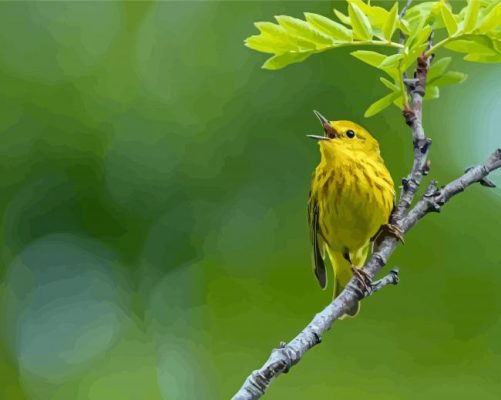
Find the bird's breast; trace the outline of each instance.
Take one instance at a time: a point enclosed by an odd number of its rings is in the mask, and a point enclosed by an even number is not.
[[[381,225],[387,223],[393,206],[394,196],[394,189],[390,174],[382,162],[362,160],[345,160],[342,164],[335,167],[327,165],[318,165],[315,175],[317,197],[320,207],[320,228],[328,243],[331,248],[341,248],[356,249],[362,246],[377,232]]]

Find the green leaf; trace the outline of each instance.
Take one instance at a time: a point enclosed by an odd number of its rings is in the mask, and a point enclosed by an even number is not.
[[[336,9],[333,9],[334,13],[337,17],[343,24],[351,26],[351,22],[350,18],[346,15],[342,13]]]
[[[410,30],[409,25],[407,21],[403,19],[398,19],[399,23],[398,26],[401,31],[406,35],[408,35],[410,34]]]
[[[403,70],[407,70],[416,60],[421,53],[427,49],[428,43],[429,38],[433,28],[429,25],[423,26],[419,26],[419,31],[410,37],[405,45],[410,47],[406,53],[404,50],[405,58],[404,56]]]
[[[262,37],[263,41],[265,38],[267,43],[275,42],[277,47],[289,49],[287,50],[282,50],[277,48],[277,51],[273,51],[273,53],[280,53],[285,51],[289,51],[305,49],[315,49],[316,45],[310,41],[299,37],[290,35],[282,26],[269,22],[256,22],[255,25],[260,31],[261,35],[252,36],[246,40],[246,44],[248,47],[253,48],[251,44],[256,42],[256,38]],[[250,38],[254,38],[253,40],[249,40]]]
[[[400,92],[395,92],[387,95],[381,98],[375,102],[371,105],[369,107],[365,112],[364,117],[370,117],[380,112],[390,106],[394,100],[401,96]]]
[[[258,22],[254,25],[261,31],[261,35],[253,35],[246,39],[244,43],[248,47],[254,50],[267,53],[280,53],[290,51],[298,50],[299,46],[288,38],[290,37],[283,28],[275,24],[268,22]]]
[[[334,39],[340,41],[352,41],[353,35],[351,30],[340,24],[330,19],[320,15],[312,13],[305,12],[304,14],[306,19],[313,27],[322,32],[330,36]]]
[[[312,27],[309,23],[299,19],[283,15],[274,17],[277,21],[287,32],[296,37],[300,37],[314,44],[316,48],[320,48],[324,45],[332,45],[333,43],[332,38],[317,30]]]
[[[469,54],[464,57],[464,60],[472,62],[485,63],[501,63],[501,54],[499,55],[495,55],[475,54]]]
[[[469,40],[462,39],[454,40],[450,42],[445,44],[444,47],[450,50],[462,53],[471,53],[492,55],[496,54],[496,50],[493,47],[492,43],[488,37],[476,36],[477,37],[467,36]]]
[[[501,3],[498,3],[490,12],[487,16],[483,18],[478,27],[478,31],[482,33],[489,32],[493,30],[501,25]]]
[[[434,3],[431,8],[428,18],[428,20],[431,25],[433,30],[436,30],[441,29],[445,27],[445,24],[442,17],[441,7],[439,2],[434,2]]]
[[[383,28],[385,22],[388,18],[389,14],[389,11],[384,8],[375,6],[371,6],[369,11],[366,13],[372,25],[379,28]]]
[[[445,86],[462,83],[467,77],[467,75],[463,73],[455,71],[447,71],[447,72],[435,78],[429,80],[429,84],[433,84],[435,86]]]
[[[442,18],[448,32],[449,36],[451,36],[455,34],[458,28],[456,21],[452,12],[445,2],[443,1],[439,3],[440,5],[440,10]]]
[[[278,41],[274,38],[270,36],[259,35],[255,35],[247,38],[244,42],[245,46],[249,47],[249,48],[260,52],[273,54],[285,52],[296,49],[296,46],[292,46],[288,43],[282,43]]]
[[[267,22],[255,22],[254,24],[259,31],[263,34],[267,34],[275,36],[280,36],[284,34],[286,34],[286,32],[284,28],[274,23],[265,21]]]
[[[356,58],[374,67],[379,68],[379,66],[384,60],[387,56],[373,51],[362,50],[359,50],[349,53]]]
[[[370,40],[373,35],[371,26],[369,21],[367,17],[355,4],[350,2],[349,5],[349,15],[352,25],[354,38],[360,40]]]
[[[356,58],[372,66],[383,70],[390,76],[394,79],[398,79],[398,72],[396,69],[386,68],[381,68],[380,65],[387,57],[386,55],[371,51],[362,50],[358,50],[351,53],[350,54]]]
[[[293,53],[287,53],[274,56],[270,58],[264,63],[262,67],[263,69],[274,70],[280,69],[290,64],[302,62],[307,58],[315,52],[310,51],[309,52]]]
[[[409,8],[406,12],[404,19],[408,21],[417,17],[418,16],[422,17],[426,17],[431,14],[430,13],[433,7],[436,3],[435,1],[428,1],[430,2],[425,2],[417,4]]]
[[[439,88],[436,86],[431,85],[427,85],[425,94],[424,99],[426,100],[430,100],[438,98],[440,93]]]
[[[411,46],[412,47],[419,46],[424,43],[428,41],[432,31],[432,27],[429,25],[425,25],[427,26],[422,27],[419,32],[415,37],[414,41]]]
[[[480,6],[480,0],[468,0],[468,4],[465,8],[465,12],[463,30],[466,34],[474,30],[478,19],[479,10]]]
[[[435,1],[431,2],[424,2],[416,5],[408,9],[405,16],[403,20],[407,22],[409,27],[409,31],[408,35],[412,32],[417,32],[417,27],[422,26],[426,23],[431,24],[433,29],[439,29],[444,27],[441,15],[440,8],[440,4]]]
[[[401,59],[403,59],[404,55],[400,53],[389,56],[385,57],[385,58],[381,63],[379,66],[380,69],[387,69],[396,68],[398,65]]]
[[[398,20],[398,2],[395,2],[389,13],[389,14],[383,26],[383,32],[384,38],[390,41],[397,26]]]
[[[383,77],[380,77],[380,81],[389,89],[392,91],[398,91],[400,90],[399,86]]]
[[[389,15],[389,11],[384,8],[370,5],[370,0],[367,3],[362,0],[347,0],[349,4],[352,3],[358,7],[362,12],[362,13],[366,15],[370,22],[373,27],[382,28]]]
[[[418,15],[415,19],[411,21],[413,23],[409,26],[411,26],[410,33],[408,36],[408,40],[406,42],[409,47],[411,47],[415,45],[419,41],[418,37],[421,38],[422,36],[422,32],[428,18],[425,16]],[[431,33],[431,26],[427,24],[427,28],[429,27]]]
[[[432,63],[427,76],[429,82],[441,75],[443,74],[449,65],[452,59],[451,57],[445,57],[435,61],[435,59]]]
[[[404,56],[402,71],[406,71],[409,67],[415,63],[418,57],[419,56],[425,51],[428,45],[427,43],[424,43],[419,46],[413,48]]]

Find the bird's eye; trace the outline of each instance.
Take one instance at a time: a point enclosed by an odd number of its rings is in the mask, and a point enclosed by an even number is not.
[[[346,134],[348,138],[354,138],[355,136],[355,132],[353,130],[350,130],[346,131]]]

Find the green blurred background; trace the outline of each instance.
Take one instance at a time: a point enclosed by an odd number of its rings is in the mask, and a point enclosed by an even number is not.
[[[362,119],[365,108],[385,91],[375,70],[349,57],[349,49],[328,52],[276,73],[259,69],[266,56],[245,49],[243,39],[256,31],[251,23],[280,14],[299,16],[304,10],[331,16],[333,2],[144,2],[8,3],[0,3],[0,380],[0,400],[229,399],[250,372],[262,364],[279,341],[293,338],[330,299],[331,289],[320,291],[312,273],[305,205],[311,174],[319,158],[317,147],[304,136],[321,130],[311,111],[315,107],[331,119],[352,119],[365,125],[379,139],[385,160],[397,183],[410,167],[411,149],[408,131],[396,107],[368,120]],[[340,323],[288,374],[280,377],[270,388],[267,399],[471,399],[499,399],[501,395],[501,244],[499,235],[501,191],[475,186],[446,206],[442,214],[428,216],[408,236],[390,261],[401,268],[401,285],[387,289],[366,302],[358,318]],[[462,85],[444,89],[439,100],[426,104],[424,123],[432,140],[432,175],[444,184],[500,146],[501,104],[501,66],[465,65],[456,58],[453,66],[469,73],[469,79]]]

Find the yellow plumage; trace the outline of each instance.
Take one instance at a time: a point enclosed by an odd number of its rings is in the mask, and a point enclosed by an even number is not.
[[[321,286],[325,289],[327,282],[324,263],[325,252],[328,255],[334,271],[333,298],[338,295],[352,277],[352,265],[358,268],[362,267],[367,257],[371,241],[382,225],[387,224],[394,204],[394,184],[381,156],[378,142],[362,127],[350,121],[328,121],[317,112],[325,131],[325,137],[309,135],[319,141],[321,160],[314,173],[308,204],[308,214],[314,254],[314,271]],[[355,315],[359,306],[348,314]]]

